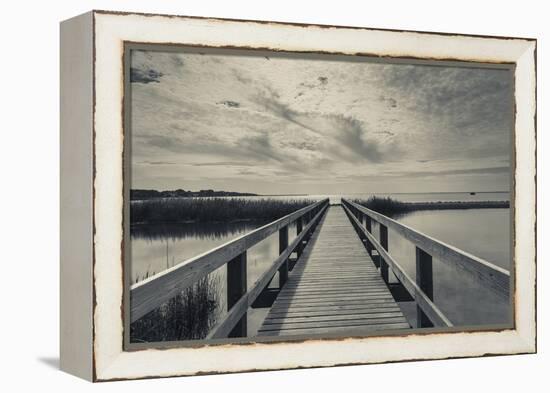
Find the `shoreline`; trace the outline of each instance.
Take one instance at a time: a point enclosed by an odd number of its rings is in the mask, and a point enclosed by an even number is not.
[[[510,208],[510,201],[438,201],[436,202],[401,202],[415,210],[450,210],[454,209],[458,210],[463,209],[476,209],[499,208]]]
[[[375,201],[356,200],[356,202],[370,209],[390,217],[397,215],[401,215],[418,211],[441,210],[459,210],[482,209],[501,209],[510,208],[510,201],[443,201],[421,202],[406,202],[375,198]],[[134,227],[150,225],[171,225],[194,224],[232,224],[262,222],[270,222],[269,218],[260,219],[257,217],[243,217],[241,218],[233,218],[226,220],[208,220],[192,219],[174,220],[164,219],[130,222],[130,226]],[[377,201],[381,201],[383,205],[379,205]]]
[[[189,220],[175,221],[149,221],[131,222],[129,226],[154,225],[170,225],[193,224],[226,224],[249,223],[260,223],[264,221],[252,218],[243,218],[241,219],[235,219],[227,221],[222,220],[214,221]]]
[[[367,200],[355,200],[353,201],[367,208],[389,217],[394,217],[399,216],[416,211],[441,210],[454,210],[502,208],[510,208],[510,201],[492,201],[488,200],[484,201],[442,201],[420,202],[407,202],[396,200],[388,197],[382,198],[376,197],[372,197]]]

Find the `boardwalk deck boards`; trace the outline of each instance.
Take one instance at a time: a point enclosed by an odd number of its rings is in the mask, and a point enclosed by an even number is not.
[[[289,275],[288,280],[278,296],[258,332],[258,336],[274,336],[343,333],[357,334],[386,329],[406,329],[410,326],[388,289],[341,206],[331,206],[328,210],[305,249],[299,262]]]

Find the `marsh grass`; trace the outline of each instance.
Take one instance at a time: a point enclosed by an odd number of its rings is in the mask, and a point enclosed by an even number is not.
[[[130,341],[135,343],[204,339],[218,320],[218,311],[220,307],[220,281],[218,276],[206,276],[192,286],[182,291],[176,296],[130,325]]]
[[[426,210],[445,210],[468,209],[499,208],[509,208],[509,201],[450,201],[428,202],[404,202],[393,199],[389,197],[379,197],[373,196],[366,200],[356,199],[353,201],[372,210],[390,217],[398,217],[413,211]]]
[[[175,240],[188,238],[199,239],[225,238],[233,235],[237,233],[247,232],[255,229],[268,223],[270,220],[255,221],[251,219],[246,221],[238,221],[221,224],[216,222],[172,223],[165,223],[139,224],[131,225],[130,232],[132,238],[155,240],[159,240],[163,241],[167,239]]]
[[[246,199],[242,198],[157,198],[147,200],[131,201],[130,210],[131,224],[148,223],[172,223],[195,222],[230,222],[242,220],[247,221],[273,221],[313,203],[309,200]]]

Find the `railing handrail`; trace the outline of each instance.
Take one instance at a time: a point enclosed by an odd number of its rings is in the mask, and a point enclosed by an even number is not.
[[[290,224],[307,213],[328,202],[328,198],[314,203],[254,230],[229,241],[209,251],[179,263],[170,268],[132,285],[130,289],[130,321],[133,322],[155,309],[184,289],[192,285],[208,274],[227,263],[240,254],[266,238],[280,229]]]
[[[510,272],[483,259],[468,253],[456,247],[447,244],[388,217],[349,200],[342,198],[342,202],[346,203],[372,219],[394,230],[406,239],[410,241],[417,247],[434,257],[438,258],[442,262],[466,272],[501,296],[506,298],[509,296],[510,276]]]
[[[376,238],[365,228],[361,224],[344,203],[343,207],[350,218],[354,227],[359,229],[368,239],[377,252],[392,269],[393,273],[422,310],[429,318],[433,325],[439,327],[450,327],[454,326],[451,322],[427,295],[399,264],[384,248]]]

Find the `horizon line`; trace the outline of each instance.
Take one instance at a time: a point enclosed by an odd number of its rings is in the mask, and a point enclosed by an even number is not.
[[[299,196],[322,195],[359,195],[366,194],[379,195],[390,194],[394,195],[405,194],[442,194],[471,193],[510,193],[510,190],[473,191],[438,191],[416,192],[354,192],[348,193],[344,192],[340,193],[294,193],[272,194],[259,194],[249,191],[238,191],[216,190],[211,189],[193,190],[186,190],[180,189],[187,192],[211,191],[216,192],[236,193],[243,194],[255,194],[251,196]],[[161,192],[177,191],[178,189],[163,190],[139,188],[134,189],[132,187],[130,190],[156,191]]]

